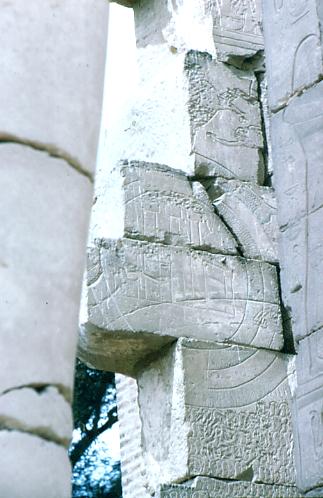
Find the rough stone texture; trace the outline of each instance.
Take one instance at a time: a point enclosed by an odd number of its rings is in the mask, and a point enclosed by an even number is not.
[[[253,260],[246,260],[239,257],[213,254],[202,251],[191,251],[183,247],[168,246],[127,239],[116,241],[98,241],[98,245],[89,252],[87,297],[88,301],[88,317],[81,334],[80,355],[94,366],[132,374],[136,366],[147,354],[173,338],[184,336],[278,349],[282,349],[283,341],[276,268],[269,264]]]
[[[262,4],[261,0],[214,0],[210,2],[204,2],[211,5],[214,20],[213,29],[213,35],[218,59],[227,62],[234,63],[236,58],[240,58],[251,57],[264,48],[262,29]]]
[[[289,96],[311,85],[322,77],[323,73],[322,58],[321,25],[323,18],[323,7],[321,0],[274,0],[263,2],[264,16],[264,31],[266,46],[266,56],[268,75],[270,104],[272,108],[276,108],[284,104]]]
[[[272,128],[275,171],[275,185],[279,205],[278,218],[281,231],[280,258],[282,269],[282,289],[285,305],[292,309],[293,335],[297,341],[307,334],[323,326],[322,288],[321,281],[323,266],[323,248],[320,234],[323,221],[322,156],[323,113],[321,109],[323,94],[323,83],[320,83],[289,103],[288,107],[275,115],[272,120]]]
[[[165,350],[164,355],[153,361],[138,377],[140,413],[142,421],[142,441],[149,482],[152,487],[171,482],[179,482],[199,475],[227,479],[254,481],[266,484],[294,485],[293,444],[289,403],[290,395],[287,376],[287,357],[278,353],[239,346],[230,346],[214,343],[201,343],[192,340],[180,339],[175,346]]]
[[[297,373],[297,386],[294,397],[294,417],[295,439],[296,461],[298,486],[304,491],[320,486],[322,489],[323,483],[323,421],[322,417],[323,411],[323,404],[322,400],[323,390],[323,331],[320,330],[300,341],[296,363]],[[311,494],[308,496],[322,496],[322,494]]]
[[[189,106],[193,140],[192,151],[196,154],[195,165],[195,171],[197,175],[206,176],[222,176],[226,178],[236,178],[262,183],[264,178],[264,168],[262,154],[263,140],[262,135],[256,78],[252,72],[238,70],[213,61],[208,54],[197,52],[189,52],[185,61],[185,68],[189,83]]]
[[[105,231],[108,238],[127,237],[175,245],[183,245],[215,252],[230,254],[237,254],[236,243],[232,235],[217,215],[202,185],[198,182],[191,183],[183,173],[161,165],[142,162],[125,161],[118,164],[113,175],[109,179],[112,193],[107,207],[107,227]]]
[[[26,387],[7,392],[0,397],[0,427],[12,430],[17,430],[31,433],[61,444],[68,446],[72,434],[73,426],[71,407],[55,387],[48,387],[38,393],[35,389]]]
[[[66,449],[56,444],[44,440],[36,436],[12,431],[0,431],[0,459],[1,463],[0,482],[1,498],[70,498],[71,490],[71,483],[70,485],[71,473],[70,464]]]
[[[181,485],[163,485],[157,494],[157,498],[251,498],[301,498],[301,495],[295,487],[271,485],[268,485],[242,481],[237,482],[233,481],[224,481],[202,477],[198,477],[193,480]]]
[[[218,179],[207,183],[207,191],[213,201],[216,210],[225,222],[231,229],[239,243],[241,251],[245,257],[259,259],[274,263],[278,262],[278,231],[276,200],[273,189],[266,187],[260,187],[256,185],[248,183],[235,181],[226,181],[222,179]]]
[[[41,0],[29,2],[21,0],[3,2],[1,12],[0,27],[2,46],[5,51],[0,63],[0,71],[2,75],[0,86],[0,139],[8,135],[20,139],[42,144],[46,144],[60,155],[68,156],[84,168],[92,172],[94,171],[101,112],[106,43],[108,4],[107,0],[73,0],[45,2]]]
[[[151,496],[147,489],[147,480],[141,444],[141,423],[138,402],[138,390],[136,380],[117,373],[115,378],[116,382],[118,416],[120,439],[121,463],[122,495],[123,498],[148,498]]]
[[[44,153],[25,146],[12,144],[0,144],[0,181],[1,185],[0,208],[0,279],[3,285],[0,302],[1,328],[0,337],[0,353],[2,374],[0,380],[0,393],[13,388],[30,385],[39,386],[56,385],[69,397],[73,384],[81,278],[84,261],[86,230],[92,195],[92,186],[88,179],[71,168],[65,161],[53,158]]]
[[[204,0],[172,3],[142,0],[134,6],[138,52],[139,84],[134,96],[132,110],[122,119],[122,124],[111,140],[112,155],[109,159],[109,168],[112,172],[117,160],[126,159],[160,163],[179,169],[187,173],[201,176],[217,174],[230,178],[237,178],[262,183],[264,178],[262,151],[263,146],[256,78],[252,71],[242,71],[216,61],[214,43],[212,38],[213,20],[210,6],[208,14],[204,12],[206,7]]]

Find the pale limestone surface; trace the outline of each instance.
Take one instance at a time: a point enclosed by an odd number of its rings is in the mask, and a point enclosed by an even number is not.
[[[138,377],[140,411],[142,422],[142,443],[150,486],[155,487],[159,484],[182,481],[198,475],[220,478],[261,482],[265,484],[294,485],[293,444],[289,403],[290,395],[287,377],[287,357],[278,353],[239,346],[227,346],[223,344],[200,342],[181,338],[177,344],[168,349],[140,373]]]
[[[121,466],[122,494],[122,498],[148,498],[151,496],[147,488],[147,479],[141,444],[141,424],[138,401],[138,392],[137,383],[135,379],[117,373],[115,377],[116,385],[118,414],[118,418],[120,439]]]
[[[138,239],[175,245],[184,245],[217,253],[237,254],[236,243],[232,235],[217,215],[202,185],[197,182],[190,182],[182,172],[157,164],[132,161],[120,161],[109,179],[110,186],[113,192],[106,208],[105,233],[108,238],[128,237]]]
[[[0,301],[1,328],[0,337],[0,353],[2,373],[0,380],[0,393],[16,387],[32,385],[38,386],[57,385],[69,398],[73,384],[78,315],[82,269],[84,264],[86,231],[92,196],[92,186],[88,179],[73,169],[64,161],[26,146],[11,144],[0,144],[0,176],[1,180],[0,213],[0,279],[3,284],[3,290]]]
[[[31,433],[60,444],[68,446],[71,438],[73,427],[71,408],[69,404],[55,387],[48,387],[38,392],[34,389],[27,387],[12,390],[0,396],[0,427],[10,430],[16,430]]]
[[[323,18],[323,3],[319,0],[275,0],[263,2],[264,16],[264,31],[269,88],[270,104],[272,108],[277,108],[286,102],[289,96],[319,81],[323,73],[322,56],[321,25]]]
[[[161,163],[181,170],[188,174],[204,176],[220,175],[227,178],[235,178],[262,183],[264,179],[264,167],[262,155],[263,145],[256,79],[252,71],[242,71],[218,62],[208,53],[190,50],[186,53],[177,52],[173,53],[165,48],[143,47],[139,52],[139,70],[143,75],[130,112],[124,119],[123,132],[117,138],[114,146],[113,157],[118,153],[118,158]]]
[[[243,59],[247,57],[251,57],[260,51],[264,49],[264,44],[262,32],[262,4],[261,0],[215,0],[205,3],[210,5],[213,16],[213,34],[216,50],[218,60],[235,64],[236,59]]]
[[[251,498],[301,498],[301,495],[295,487],[271,485],[267,485],[244,481],[225,481],[203,477],[198,477],[183,484],[163,485],[157,494],[157,498]]]
[[[226,181],[222,179],[217,180],[206,183],[208,193],[212,199],[217,212],[233,232],[245,257],[259,259],[273,263],[278,263],[278,232],[276,197],[272,188],[266,187],[262,187],[246,182],[230,181]]]
[[[322,419],[323,404],[322,400],[323,388],[323,331],[321,329],[300,341],[296,363],[297,373],[297,386],[294,397],[294,422],[296,461],[297,479],[299,488],[305,491],[323,485],[323,467],[322,460],[323,456]],[[318,493],[309,496],[323,496]]]
[[[293,99],[286,108],[275,115],[272,120],[272,131],[275,171],[275,185],[279,207],[278,218],[281,231],[280,252],[282,287],[283,298],[286,306],[291,307],[294,337],[298,340],[323,326],[322,287],[323,251],[320,233],[323,221],[322,156],[323,118],[322,108],[323,84],[321,83]]]
[[[61,155],[69,158],[87,171],[94,172],[101,113],[108,13],[108,2],[104,0],[81,0],[51,1],[35,0],[28,2],[24,0],[11,0],[2,3],[0,25],[1,38],[4,55],[1,59],[0,70],[2,76],[0,86],[0,138],[10,136],[15,140],[29,141],[47,146]]]
[[[1,463],[0,482],[1,498],[70,498],[71,492],[71,468],[67,453],[66,448],[33,435],[12,431],[0,430],[0,459]]]
[[[282,349],[283,341],[276,268],[264,262],[210,253],[203,251],[192,251],[186,248],[124,239],[117,241],[102,240],[88,253],[87,299],[88,315],[81,331],[80,346],[80,355],[94,366],[131,374],[137,365],[147,354],[173,339],[182,336],[278,349]]]

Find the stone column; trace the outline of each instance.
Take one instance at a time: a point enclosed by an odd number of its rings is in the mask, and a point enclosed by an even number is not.
[[[323,318],[322,295],[323,253],[321,229],[323,221],[322,200],[323,156],[322,152],[323,128],[323,86],[321,81],[323,72],[322,31],[323,11],[321,2],[316,0],[286,1],[264,2],[265,45],[268,69],[269,95],[271,115],[273,155],[280,231],[280,254],[283,301],[290,314],[292,329],[298,353],[297,362],[297,387],[294,399],[294,424],[298,487],[310,496],[322,496],[323,490],[322,433],[323,351],[323,336],[322,332]]]
[[[281,353],[285,342],[279,290],[276,203],[267,168],[263,85],[264,73],[260,2],[187,0],[181,1],[141,0],[134,3],[139,73],[139,83],[133,103],[118,130],[114,130],[106,163],[104,187],[100,188],[93,218],[95,230],[88,249],[86,305],[81,331],[79,355],[91,365],[134,377],[138,383],[129,382],[137,435],[141,430],[141,443],[136,452],[138,465],[129,468],[126,455],[133,454],[134,438],[122,438],[123,467],[126,471],[124,498],[136,496],[131,483],[138,482],[146,494],[167,497],[205,497],[220,498],[236,496],[296,497],[290,406],[290,383],[293,379],[292,356]],[[124,388],[124,379],[119,388],[121,396]],[[121,423],[125,420],[122,402]],[[145,461],[142,474],[141,458]]]
[[[0,269],[2,288],[0,303],[0,350],[1,368],[0,391],[0,495],[4,498],[68,498],[70,494],[70,467],[67,450],[72,430],[71,402],[76,348],[79,302],[88,220],[92,198],[92,192],[100,118],[106,45],[108,6],[104,0],[29,1],[14,0],[1,5],[0,27],[2,44],[0,95],[0,219]]]

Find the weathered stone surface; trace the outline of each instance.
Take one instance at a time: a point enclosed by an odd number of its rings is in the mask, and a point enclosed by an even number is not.
[[[138,402],[138,390],[136,380],[117,373],[115,378],[116,382],[118,417],[120,440],[121,464],[122,494],[123,498],[148,498],[151,496],[147,489],[147,479],[141,444],[141,423]]]
[[[196,154],[195,169],[197,175],[206,176],[222,176],[226,178],[237,178],[262,183],[264,176],[264,168],[262,154],[263,141],[260,120],[260,115],[256,79],[252,72],[238,70],[215,62],[208,54],[191,51],[188,54],[184,63],[189,84],[189,106],[193,140],[192,151]]]
[[[238,240],[242,252],[245,257],[259,259],[275,263],[278,263],[278,229],[276,199],[273,190],[268,187],[260,187],[256,185],[248,183],[235,181],[226,181],[222,179],[218,179],[208,183],[208,192],[211,198],[217,211]]]
[[[301,498],[302,495],[298,492],[296,488],[291,486],[286,486],[268,485],[242,481],[224,481],[202,477],[198,477],[188,483],[177,485],[163,485],[157,494],[157,498],[251,498]]]
[[[323,441],[322,437],[323,425],[322,419],[323,407],[322,397],[323,393],[323,330],[320,330],[300,341],[296,363],[297,375],[297,386],[294,397],[294,422],[295,442],[297,473],[297,483],[300,489],[307,491],[315,487],[323,486]],[[308,496],[323,496],[315,493]]]
[[[0,71],[2,75],[0,86],[0,106],[2,110],[0,118],[0,138],[10,136],[46,145],[53,150],[71,158],[84,168],[94,172],[101,112],[108,14],[108,3],[104,0],[69,0],[62,2],[52,2],[16,0],[4,3],[1,14],[0,24],[1,38],[5,53],[0,62]]]
[[[234,178],[261,183],[264,179],[264,167],[262,155],[263,144],[256,78],[252,71],[242,71],[218,62],[205,52],[194,51],[173,53],[167,48],[162,49],[153,45],[139,50],[139,69],[141,77],[131,111],[123,118],[120,131],[110,138],[112,154],[109,160],[108,170],[112,171],[119,159],[127,159],[159,163],[181,170],[190,175],[207,176],[219,175],[228,178]]]
[[[0,208],[0,280],[3,284],[0,302],[1,328],[0,333],[0,356],[1,360],[0,393],[16,387],[31,385],[39,386],[58,385],[66,396],[70,395],[73,384],[80,290],[84,262],[87,225],[92,196],[92,186],[88,179],[71,168],[65,161],[53,158],[44,153],[25,146],[3,143],[0,147],[0,181],[1,185]]]
[[[290,396],[287,377],[287,357],[278,353],[239,346],[228,346],[216,343],[201,343],[192,340],[180,339],[177,344],[166,350],[164,355],[153,361],[138,375],[140,413],[142,421],[142,441],[149,482],[152,487],[171,482],[179,482],[198,475],[227,479],[253,481],[269,484],[294,485],[293,444],[289,403]]]
[[[214,20],[213,33],[217,56],[219,60],[227,62],[234,62],[234,57],[243,58],[252,56],[264,48],[262,29],[262,9],[261,0],[254,0],[250,1],[242,0],[235,1],[235,0],[214,0],[210,2]]]
[[[0,482],[0,492],[1,498],[70,498],[71,490],[71,473],[70,464],[66,449],[56,444],[44,440],[36,436],[12,431],[0,431],[0,459],[1,463]]]
[[[236,243],[232,235],[217,215],[202,185],[198,182],[191,183],[183,173],[161,165],[142,162],[125,161],[118,164],[115,170],[115,174],[109,180],[113,189],[106,216],[110,215],[105,232],[108,238],[127,237],[175,245],[183,245],[215,252],[230,254],[237,254]]]
[[[141,361],[145,355],[173,338],[184,336],[278,349],[282,348],[283,341],[276,268],[269,264],[253,260],[245,260],[239,257],[213,254],[202,251],[194,251],[184,248],[124,239],[119,241],[101,241],[89,252],[88,275],[88,317],[81,334],[80,353],[88,362],[99,367],[126,373],[133,372],[136,363]]]
[[[322,77],[323,71],[322,58],[321,25],[323,18],[323,8],[320,0],[277,0],[263,2],[264,16],[264,31],[269,84],[270,107],[277,107],[282,105],[290,95],[304,88],[309,86]]]
[[[72,435],[73,425],[71,407],[55,387],[49,387],[39,392],[34,389],[25,387],[8,392],[0,396],[0,427],[12,430],[17,430],[32,433],[61,444],[68,445]]]
[[[323,267],[323,248],[320,234],[323,221],[322,156],[323,116],[321,108],[323,93],[323,82],[291,101],[286,109],[276,114],[272,120],[272,127],[276,191],[279,205],[278,218],[281,231],[280,255],[283,299],[287,307],[291,307],[294,337],[298,340],[307,334],[322,327],[323,323],[322,291],[321,278]]]

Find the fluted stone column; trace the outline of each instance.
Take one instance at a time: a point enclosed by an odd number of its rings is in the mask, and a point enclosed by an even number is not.
[[[71,406],[79,304],[87,229],[91,203],[101,111],[106,45],[108,7],[106,0],[71,0],[44,2],[40,0],[1,2],[0,28],[2,44],[0,94],[0,270],[2,289],[0,300],[0,360],[1,364],[0,393],[0,494],[2,498],[68,498],[70,494],[70,467],[67,450],[72,430]]]

